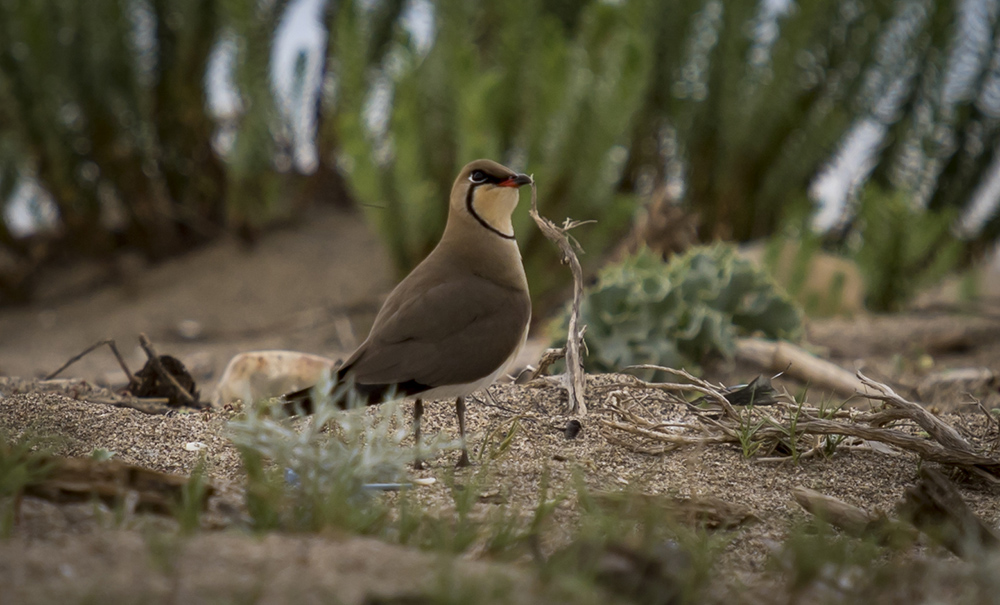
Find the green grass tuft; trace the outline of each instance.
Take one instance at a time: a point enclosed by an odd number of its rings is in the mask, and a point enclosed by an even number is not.
[[[10,537],[17,514],[19,498],[25,487],[46,477],[54,469],[54,462],[49,453],[50,442],[30,434],[25,434],[18,438],[13,438],[5,432],[0,431],[0,537]]]

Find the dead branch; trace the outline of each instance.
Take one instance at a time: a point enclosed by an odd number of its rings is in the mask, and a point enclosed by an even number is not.
[[[138,382],[132,373],[118,350],[116,345],[113,339],[104,339],[92,345],[80,353],[72,357],[58,369],[46,376],[43,380],[50,380],[54,378],[67,368],[81,359],[91,352],[103,345],[108,345],[126,376],[130,387]]]
[[[659,432],[632,424],[601,419],[601,424],[605,426],[672,445],[673,449],[687,445],[701,445],[727,443],[732,443],[739,440],[726,434],[718,434],[706,436],[693,436],[676,433],[669,433]]]
[[[797,486],[791,491],[795,501],[806,511],[853,536],[862,536],[866,534],[873,523],[878,519],[866,511],[835,498],[802,486]]]
[[[93,397],[89,397],[84,401],[125,408],[134,409],[143,413],[151,415],[167,414],[177,409],[170,406],[168,398],[138,398],[127,394],[123,396],[117,396],[109,398]]]
[[[538,362],[537,367],[529,374],[528,383],[544,375],[550,366],[566,356],[566,347],[559,348],[550,348],[546,350]]]
[[[131,372],[119,351],[113,339],[105,339],[95,343],[80,353],[72,357],[59,368],[44,378],[42,383],[52,380],[67,368],[98,348],[107,344],[128,379],[125,396],[115,396],[111,398],[90,398],[93,402],[132,408],[150,414],[163,414],[171,408],[161,409],[159,404],[168,400],[155,396],[146,398],[142,395],[159,395],[159,393],[143,393],[143,388],[148,387],[149,377],[143,375],[149,371],[145,366],[138,376]],[[180,362],[167,357],[159,356],[146,334],[140,334],[139,341],[148,358],[147,366],[151,366],[153,371],[169,388],[174,395],[182,404],[193,407],[200,407],[197,394],[193,386],[189,389],[180,384],[175,375],[164,367],[164,359],[175,362],[180,366]]]
[[[929,439],[889,429],[876,428],[843,422],[818,419],[804,421],[799,420],[796,425],[796,438],[807,435],[841,435],[885,443],[916,454],[926,460],[966,468],[979,468],[994,476],[1000,475],[1000,461],[975,454],[950,449]],[[630,422],[601,421],[606,426],[645,437],[652,440],[674,444],[687,445],[718,443],[739,443],[739,435],[734,425],[719,423],[713,435],[695,437],[674,432],[666,432],[639,425],[629,418]],[[753,435],[755,441],[772,442],[790,438],[788,424],[774,420],[774,425],[761,427]],[[691,430],[699,425],[691,425]]]
[[[590,386],[592,393],[598,394],[611,391],[617,391],[625,387],[631,387],[639,389],[646,389],[665,393],[670,400],[676,403],[686,404],[685,400],[676,393],[688,392],[692,390],[692,385],[669,383],[658,383],[645,381],[635,376],[629,375],[621,375],[617,383]]]
[[[646,388],[676,392],[685,391],[692,391],[701,393],[709,400],[721,406],[727,415],[738,417],[738,415],[724,394],[725,388],[721,386],[716,386],[692,375],[688,371],[648,364],[628,366],[625,370],[652,370],[670,373],[688,380],[690,384],[668,383],[651,383],[634,377],[637,383]]]
[[[688,526],[714,530],[730,530],[759,520],[746,505],[712,496],[679,496],[656,494],[634,493],[623,491],[597,492],[590,495],[590,501],[583,506],[597,509],[619,518],[630,518],[650,510],[654,510],[664,513],[673,520]]]
[[[850,397],[863,390],[863,384],[850,372],[828,361],[819,358],[800,347],[788,342],[767,340],[755,338],[737,340],[737,357],[771,371],[778,372],[784,371],[788,375],[813,385],[833,391],[845,397]]]
[[[861,538],[875,536],[885,539],[894,536],[904,536],[912,540],[917,536],[914,528],[898,520],[879,514],[874,514],[833,497],[802,486],[796,486],[792,491],[793,497],[802,508],[819,519],[843,531],[849,535]]]
[[[804,433],[810,434],[855,436],[860,438],[889,444],[917,454],[926,460],[962,467],[980,467],[994,475],[1000,475],[1000,461],[973,453],[953,449],[940,443],[921,437],[904,433],[890,429],[882,429],[847,423],[816,419],[805,422],[799,422],[797,428]]]
[[[150,415],[163,414],[175,411],[177,407],[170,407],[168,398],[150,397],[137,397],[128,392],[118,393],[108,388],[96,386],[82,379],[53,379],[41,380],[0,377],[0,396],[5,392],[19,393],[32,392],[56,394],[69,399],[90,403],[134,409]]]
[[[574,241],[569,234],[569,230],[584,223],[567,219],[562,228],[558,227],[548,219],[540,215],[537,208],[537,189],[532,179],[532,201],[529,214],[546,237],[558,246],[562,256],[562,263],[569,264],[573,278],[573,302],[569,321],[566,348],[566,371],[564,385],[568,392],[567,413],[585,415],[587,411],[585,400],[585,379],[581,354],[583,338],[586,326],[579,326],[580,307],[583,297],[583,275],[581,266],[574,248]],[[582,252],[577,242],[576,247]]]
[[[996,549],[1000,542],[997,533],[970,510],[955,486],[936,470],[924,466],[920,473],[918,485],[905,489],[904,500],[897,509],[901,516],[957,555],[966,559],[980,556],[987,549]]]
[[[896,394],[888,385],[874,381],[858,371],[857,376],[865,386],[875,390],[880,394],[873,394],[866,392],[859,393],[869,399],[880,400],[892,407],[905,410],[910,413],[912,419],[924,430],[946,447],[968,453],[973,453],[976,449],[952,427],[929,412],[921,405],[909,401]]]
[[[818,441],[814,446],[796,456],[789,455],[781,456],[758,457],[757,460],[762,463],[778,463],[780,464],[793,463],[797,460],[800,461],[809,459],[824,455],[827,449],[827,444]]]
[[[30,484],[24,490],[25,494],[59,503],[89,501],[95,497],[112,506],[123,501],[129,496],[136,498],[136,510],[145,510],[161,514],[170,514],[180,501],[183,488],[190,480],[186,476],[159,472],[113,460],[101,461],[85,458],[73,458],[53,457],[52,461],[54,465],[53,471],[44,478]],[[216,490],[211,484],[207,484],[203,493],[205,500]]]
[[[882,427],[888,424],[900,421],[911,419],[911,414],[908,410],[891,408],[889,409],[884,409],[874,413],[857,415],[857,419],[862,419],[868,424],[874,427]]]
[[[671,451],[676,450],[683,446],[677,444],[666,444],[653,446],[640,444],[633,441],[621,438],[612,433],[604,433],[608,443],[621,446],[639,454],[654,456],[659,456]]]
[[[664,431],[664,429],[675,429],[696,430],[701,427],[700,435],[711,435],[709,428],[701,424],[695,425],[688,423],[676,423],[653,422],[633,412],[630,408],[620,406],[613,398],[608,404],[608,408],[615,412],[624,419],[636,426],[660,433],[666,432],[670,433],[675,431]],[[725,434],[735,437],[737,435],[729,427],[707,417],[700,417],[699,420],[705,422],[710,426]]]
[[[970,397],[979,410],[985,417],[988,425],[994,428],[994,435],[990,444],[990,452],[993,453],[1000,444],[1000,421],[988,410],[984,406],[979,398],[972,397],[970,393]]]
[[[659,422],[646,419],[613,397],[607,406],[620,420],[601,420],[604,427],[633,436],[633,441],[624,444],[636,451],[661,453],[684,446],[716,443],[753,444],[763,451],[772,450],[780,444],[798,453],[793,456],[770,459],[776,461],[828,454],[839,446],[839,442],[820,441],[820,437],[833,436],[855,438],[867,443],[884,444],[881,451],[887,452],[889,447],[915,454],[926,460],[963,468],[994,482],[1000,481],[1000,459],[978,453],[954,428],[917,405],[902,399],[888,387],[861,375],[861,379],[882,394],[866,396],[899,406],[867,414],[856,410],[826,410],[796,402],[786,396],[777,396],[774,404],[765,408],[746,408],[739,412],[726,400],[724,387],[717,387],[686,372],[655,366],[637,366],[644,369],[654,369],[669,372],[689,380],[690,384],[645,382],[635,377],[625,375],[617,385],[605,385],[601,389],[620,388],[625,385],[677,393],[690,392],[701,394],[721,409],[707,410],[688,405],[688,409],[695,417],[690,423]],[[931,438],[907,432],[896,426],[885,428],[888,423],[909,422],[923,428]],[[685,402],[679,395],[676,401]]]

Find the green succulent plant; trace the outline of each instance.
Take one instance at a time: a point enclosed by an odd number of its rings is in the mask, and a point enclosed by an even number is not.
[[[802,311],[766,272],[738,255],[733,246],[718,244],[694,248],[665,264],[658,255],[644,249],[600,270],[596,284],[587,292],[581,306],[581,322],[587,325],[586,340],[589,353],[585,362],[589,369],[599,371],[619,371],[628,365],[651,364],[696,370],[703,361],[713,356],[730,357],[734,354],[736,337],[759,333],[768,338],[798,339],[802,329]],[[569,315],[568,308],[556,322],[556,335],[564,339]]]

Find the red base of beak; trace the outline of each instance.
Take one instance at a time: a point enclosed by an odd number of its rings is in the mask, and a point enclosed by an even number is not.
[[[518,174],[496,184],[497,186],[506,187],[511,187],[515,188],[532,183],[531,177],[525,174]]]

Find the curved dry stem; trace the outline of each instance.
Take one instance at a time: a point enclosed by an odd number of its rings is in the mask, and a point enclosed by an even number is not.
[[[585,415],[587,411],[585,400],[585,378],[581,353],[586,326],[579,323],[580,307],[583,297],[583,275],[581,266],[574,247],[582,253],[579,243],[568,234],[569,230],[585,222],[567,220],[562,228],[556,226],[553,222],[539,214],[537,207],[537,189],[532,177],[532,199],[529,213],[545,237],[557,245],[562,255],[562,262],[569,265],[573,278],[573,299],[565,350],[566,368],[563,383],[568,392],[567,413],[572,414]]]

